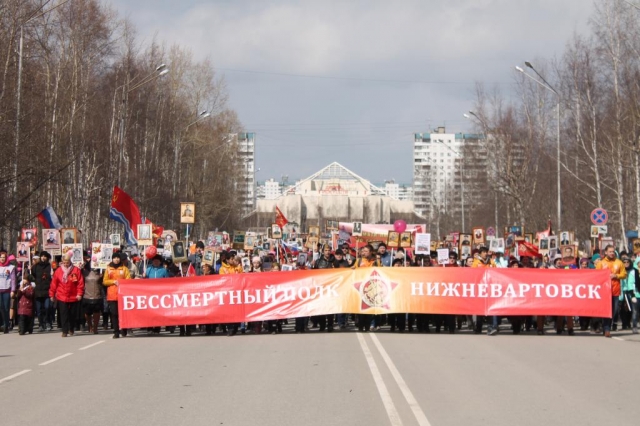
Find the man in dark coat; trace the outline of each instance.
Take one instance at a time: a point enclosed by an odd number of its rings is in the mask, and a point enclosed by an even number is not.
[[[53,306],[49,297],[49,290],[52,277],[52,270],[50,262],[51,256],[47,251],[40,252],[40,261],[33,266],[32,273],[36,285],[35,290],[35,302],[40,332],[47,330],[51,331],[54,314]]]

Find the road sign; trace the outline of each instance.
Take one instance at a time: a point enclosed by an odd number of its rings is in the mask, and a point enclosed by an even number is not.
[[[486,231],[486,235],[489,237],[494,237],[496,236],[496,232],[494,228],[492,227],[488,227]]]
[[[608,220],[608,215],[607,211],[601,208],[597,208],[592,211],[590,216],[591,220],[594,225],[606,225]]]

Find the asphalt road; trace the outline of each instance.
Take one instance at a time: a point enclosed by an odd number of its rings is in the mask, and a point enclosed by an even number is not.
[[[637,425],[638,363],[640,356],[640,337],[626,332],[613,333],[614,340],[577,331],[576,336],[523,334],[516,336],[506,331],[497,336],[475,335],[465,331],[452,335],[446,334],[390,333],[385,330],[373,333],[345,332],[268,335],[207,336],[200,334],[189,337],[165,334],[153,337],[137,331],[135,336],[114,340],[104,331],[98,336],[81,333],[63,339],[58,332],[20,336],[16,333],[0,336],[0,396],[4,420],[13,425],[53,424],[60,425],[116,424],[121,425],[483,425]]]

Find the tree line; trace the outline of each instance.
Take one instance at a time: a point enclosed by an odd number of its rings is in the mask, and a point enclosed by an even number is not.
[[[472,116],[478,130],[486,135],[481,155],[487,156],[487,175],[483,181],[469,183],[486,194],[482,201],[471,207],[470,213],[479,225],[494,225],[494,208],[502,226],[518,224],[533,232],[546,229],[548,219],[557,225],[557,131],[560,135],[560,174],[563,230],[575,230],[581,241],[589,240],[590,211],[599,206],[609,211],[609,235],[620,241],[624,240],[626,231],[637,229],[640,219],[640,10],[627,2],[616,0],[597,0],[590,22],[589,34],[574,34],[558,58],[533,58],[533,62],[520,64],[520,70],[514,69],[516,100],[510,100],[499,90],[478,82]],[[465,162],[474,162],[474,152],[466,152]],[[560,116],[558,128],[558,104]]]
[[[37,213],[49,204],[62,218],[64,225],[81,229],[86,243],[122,230],[120,225],[108,219],[108,213],[113,186],[118,185],[136,200],[143,216],[168,229],[179,231],[179,202],[195,202],[197,207],[196,233],[203,235],[208,229],[233,229],[240,219],[241,201],[234,190],[240,180],[241,167],[233,134],[243,130],[235,112],[227,106],[228,95],[223,78],[216,74],[211,60],[196,60],[189,50],[176,44],[168,46],[153,40],[144,46],[137,37],[134,25],[97,0],[74,0],[54,8],[56,2],[31,0],[4,0],[0,6],[0,150],[3,160],[0,164],[0,245],[10,248],[22,227],[35,226]]]

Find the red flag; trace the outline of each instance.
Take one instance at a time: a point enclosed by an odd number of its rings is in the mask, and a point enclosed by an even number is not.
[[[133,245],[137,244],[137,225],[142,223],[140,213],[138,207],[132,198],[128,194],[118,187],[114,186],[113,195],[111,201],[110,218],[125,225],[125,238],[128,245]]]
[[[531,243],[526,242],[524,241],[520,241],[522,242],[518,242],[518,255],[521,257],[542,257],[537,247]]]
[[[197,275],[196,272],[195,268],[194,268],[193,264],[190,263],[186,274],[186,277],[194,277]]]
[[[286,218],[277,206],[276,205],[275,219],[275,223],[282,229],[284,229],[284,226],[289,222]]]

